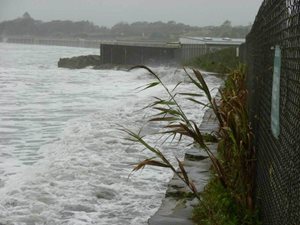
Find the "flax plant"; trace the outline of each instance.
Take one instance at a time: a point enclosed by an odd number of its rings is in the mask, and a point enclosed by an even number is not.
[[[226,80],[224,86],[220,91],[220,101],[218,102],[217,111],[221,120],[218,134],[219,138],[218,151],[218,155],[226,177],[226,186],[221,187],[215,178],[211,179],[204,191],[202,195],[205,205],[201,204],[195,209],[194,218],[200,225],[211,224],[230,224],[249,225],[260,224],[255,207],[253,199],[254,180],[255,172],[255,149],[253,144],[254,136],[251,126],[248,120],[247,106],[247,98],[248,92],[245,86],[245,67],[241,66],[236,69],[231,71]],[[217,223],[210,221],[220,221]]]
[[[217,109],[215,100],[211,95],[208,87],[199,71],[193,70],[195,74],[196,78],[194,78],[186,72],[192,83],[196,85],[207,97],[209,103],[205,104],[194,99],[193,97],[202,95],[202,93],[177,93],[173,94],[173,91],[169,90],[159,77],[158,75],[153,72],[150,68],[143,66],[136,66],[130,69],[142,68],[146,70],[151,74],[152,74],[157,81],[148,84],[144,89],[151,88],[161,84],[168,95],[168,99],[158,99],[148,106],[154,110],[160,111],[151,119],[148,121],[153,122],[157,121],[168,123],[164,127],[165,131],[162,134],[170,134],[174,137],[179,136],[179,141],[184,136],[189,137],[205,151],[210,159],[215,170],[218,174],[220,180],[224,186],[226,185],[224,172],[220,162],[206,144],[202,134],[199,129],[196,123],[188,118],[179,104],[176,99],[177,94],[188,96],[187,100],[193,101],[193,102],[207,107],[211,107],[216,113],[221,123],[221,119],[217,113]],[[148,165],[164,167],[168,167],[185,183],[198,199],[200,199],[195,186],[188,176],[181,161],[177,159],[179,171],[178,172],[175,168],[159,149],[152,146],[145,142],[142,136],[127,129],[122,129],[130,136],[130,140],[141,143],[142,145],[155,154],[155,157],[140,162],[132,171],[136,171]],[[179,85],[179,82],[175,88]]]
[[[246,107],[247,93],[245,86],[245,70],[242,66],[230,73],[227,77],[224,88],[219,91],[221,97],[217,100],[212,96],[208,87],[200,71],[193,69],[193,76],[185,70],[186,74],[192,83],[197,87],[198,91],[189,93],[177,93],[174,91],[179,84],[171,91],[162,81],[150,68],[143,66],[136,66],[131,69],[141,68],[147,70],[157,80],[145,86],[146,89],[161,85],[168,95],[167,99],[157,98],[147,107],[159,112],[148,121],[165,123],[162,134],[167,134],[174,137],[179,136],[179,141],[184,137],[188,137],[207,154],[211,162],[215,179],[221,184],[222,188],[237,206],[237,209],[241,208],[237,221],[241,222],[245,213],[249,211],[251,213],[255,210],[253,202],[253,193],[255,154],[253,143],[254,137],[248,119],[247,111]],[[185,96],[187,100],[199,105],[212,109],[219,123],[219,129],[217,136],[219,140],[217,154],[213,153],[206,143],[204,136],[195,122],[189,119],[176,99],[177,95],[181,95]],[[147,149],[154,153],[154,157],[145,160],[137,164],[133,171],[141,169],[148,165],[169,168],[184,182],[199,200],[201,199],[197,189],[189,177],[181,161],[176,158],[178,165],[174,166],[159,149],[148,144],[139,133],[135,133],[127,129],[122,129],[128,134],[131,141],[139,142]],[[207,104],[199,101],[194,98],[203,94],[204,93],[208,101]],[[208,216],[213,214],[214,209],[202,204]],[[175,170],[177,166],[180,170]]]

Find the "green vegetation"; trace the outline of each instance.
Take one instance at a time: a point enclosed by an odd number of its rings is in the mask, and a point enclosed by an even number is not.
[[[255,151],[253,145],[253,141],[254,137],[248,120],[248,116],[246,107],[247,95],[247,90],[245,86],[245,68],[241,66],[237,69],[231,71],[226,80],[224,88],[220,90],[221,98],[219,103],[217,115],[221,118],[220,125],[218,151],[218,159],[221,165],[223,172],[223,179],[220,179],[218,172],[212,169],[212,178],[201,195],[202,199],[194,212],[194,219],[199,225],[224,224],[241,225],[239,224],[250,225],[259,224],[255,207],[253,200],[255,157]]]
[[[216,51],[217,52],[212,52],[196,58],[187,64],[187,66],[189,66],[212,72],[223,73],[229,73],[232,69],[237,68],[240,63],[239,57],[236,56],[236,49],[234,48],[226,48]]]
[[[186,73],[191,82],[200,90],[196,93],[183,93],[187,100],[192,102],[199,106],[205,106],[212,109],[219,123],[219,131],[217,132],[218,142],[218,146],[217,153],[211,151],[206,142],[212,138],[202,134],[197,124],[188,118],[181,107],[176,100],[176,96],[181,94],[176,92],[176,88],[179,84],[171,91],[165,85],[155,73],[148,68],[143,66],[142,65],[134,68],[143,68],[147,70],[158,80],[149,84],[144,89],[151,88],[157,85],[162,85],[168,95],[168,99],[162,99],[156,98],[154,102],[147,107],[159,112],[149,121],[154,122],[165,122],[163,134],[168,134],[167,138],[179,136],[179,140],[185,137],[191,138],[196,146],[199,146],[199,151],[204,151],[210,160],[212,165],[211,172],[211,180],[202,193],[199,193],[192,181],[189,178],[181,161],[177,158],[178,170],[166,157],[159,148],[149,145],[140,134],[124,129],[129,136],[129,140],[140,143],[147,149],[153,153],[153,157],[146,159],[139,163],[132,171],[140,170],[146,166],[157,166],[171,169],[187,186],[191,191],[199,200],[199,206],[195,208],[194,217],[195,222],[200,225],[254,225],[259,224],[257,217],[257,212],[254,204],[253,197],[255,166],[255,151],[253,145],[254,136],[249,121],[246,107],[247,95],[247,91],[245,87],[245,66],[240,66],[229,73],[225,82],[224,88],[220,90],[220,98],[217,99],[211,96],[210,92],[201,73],[197,70],[193,69],[193,75]],[[196,97],[205,94],[209,103],[207,104],[197,101]]]
[[[260,224],[258,217],[256,213],[245,208],[239,206],[232,197],[232,194],[220,183],[218,179],[212,177],[210,181],[206,186],[204,191],[201,194],[201,200],[198,205],[194,210],[193,215],[193,219],[197,224],[202,225],[241,225],[245,224],[250,225],[255,225]]]
[[[135,22],[130,24],[122,22],[115,25],[111,28],[108,32],[119,38],[124,38],[126,39],[134,37],[138,39],[161,40],[172,40],[177,41],[179,37],[184,36],[192,36],[215,37],[243,38],[247,35],[251,28],[251,25],[245,26],[232,26],[231,22],[227,20],[219,26],[207,26],[203,27],[191,26],[173,21],[164,22],[160,21],[152,22]]]
[[[209,133],[206,133],[202,134],[202,135],[205,142],[210,142],[214,143],[218,142],[217,136],[213,134]]]

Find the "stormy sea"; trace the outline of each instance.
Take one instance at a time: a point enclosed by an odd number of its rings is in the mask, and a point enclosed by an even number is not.
[[[141,171],[131,174],[135,163],[153,155],[138,144],[126,140],[126,134],[119,129],[124,127],[137,132],[141,129],[148,142],[154,145],[158,144],[156,132],[162,127],[159,123],[145,123],[154,112],[143,108],[152,102],[155,96],[165,98],[167,93],[159,86],[141,91],[146,84],[153,82],[154,78],[145,70],[139,69],[131,71],[111,70],[96,70],[89,68],[77,70],[57,68],[58,58],[100,53],[98,49],[29,45],[0,43],[0,217],[0,224],[11,225],[55,225],[59,224],[78,225],[96,224],[101,225],[113,224],[118,225],[146,225],[149,217],[154,214],[159,207],[172,174],[168,169],[154,167],[147,167]],[[183,81],[179,87],[179,92],[188,92],[197,90],[188,80],[183,69],[160,67],[153,68],[171,90],[178,82]],[[180,144],[171,142],[162,146],[162,150],[172,161],[176,156],[181,157],[189,146],[184,141]],[[179,99],[186,114],[200,124],[205,109],[183,99]],[[206,81],[214,93],[220,82],[217,77],[206,75]],[[198,97],[198,100],[205,102],[205,97]]]

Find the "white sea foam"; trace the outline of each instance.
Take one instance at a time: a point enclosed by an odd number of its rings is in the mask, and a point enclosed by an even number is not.
[[[139,110],[152,101],[152,96],[164,96],[161,87],[139,92],[135,89],[148,83],[153,79],[144,70],[135,70],[131,72],[117,71],[99,71],[90,69],[72,70],[55,68],[58,58],[86,54],[92,54],[94,50],[62,47],[52,47],[6,44],[0,44],[0,57],[0,135],[0,176],[0,224],[28,225],[37,224],[68,224],[72,225],[91,224],[105,225],[110,224],[126,224],[139,225],[146,224],[148,218],[158,209],[168,181],[172,175],[170,171],[158,168],[147,168],[129,177],[134,163],[152,155],[137,144],[133,144],[123,139],[124,134],[118,130],[119,124],[137,131],[152,112]],[[184,77],[182,70],[155,68],[170,88]],[[200,123],[204,111],[179,99],[188,116]],[[183,144],[179,146],[174,144],[163,148],[170,159],[174,159],[174,155],[181,156],[187,147]],[[150,134],[160,128],[155,123],[143,127],[143,133]],[[179,87],[182,92],[192,91],[194,87],[185,82]],[[207,77],[211,88],[219,83],[214,77]],[[155,136],[150,135],[147,139],[150,143],[155,143]]]

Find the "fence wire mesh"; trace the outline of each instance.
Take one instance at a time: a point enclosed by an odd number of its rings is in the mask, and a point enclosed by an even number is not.
[[[251,31],[246,39],[246,45],[242,47],[247,51],[245,55],[248,66],[249,108],[250,119],[256,136],[257,162],[256,187],[256,201],[260,209],[262,221],[264,225],[300,225],[300,0],[265,0],[262,4],[254,23]],[[278,139],[273,136],[271,130],[271,108],[274,55],[274,45],[279,45],[281,49],[280,101],[280,134]]]

